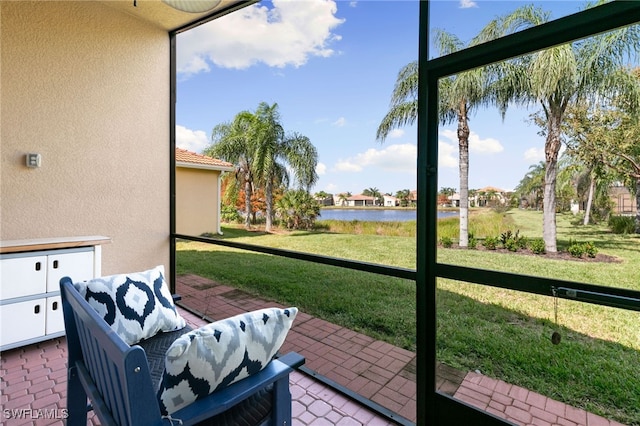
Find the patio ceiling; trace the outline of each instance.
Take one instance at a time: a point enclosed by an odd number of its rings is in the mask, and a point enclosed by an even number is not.
[[[217,6],[207,12],[197,13],[182,12],[169,6],[160,0],[136,0],[134,5],[134,0],[97,0],[101,3],[109,7],[114,8],[148,22],[166,30],[171,31],[186,27],[209,16],[216,17],[227,13],[247,5],[256,1],[228,0],[221,0]]]

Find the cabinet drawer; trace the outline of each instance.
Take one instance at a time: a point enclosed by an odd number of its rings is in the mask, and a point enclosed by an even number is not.
[[[2,346],[28,339],[35,338],[44,335],[45,331],[46,303],[46,299],[42,298],[13,304],[0,306],[0,345]]]
[[[35,256],[33,257],[19,257],[0,260],[0,269],[1,277],[0,298],[4,300],[24,296],[46,292],[47,278],[47,256]]]
[[[47,285],[47,292],[60,291],[59,282],[62,277],[67,276],[71,277],[73,282],[88,280],[94,277],[94,251],[57,254],[52,254],[48,256]]]
[[[46,299],[46,315],[45,334],[49,335],[53,333],[64,331],[64,320],[62,311],[61,296],[56,296],[54,297],[50,297]]]

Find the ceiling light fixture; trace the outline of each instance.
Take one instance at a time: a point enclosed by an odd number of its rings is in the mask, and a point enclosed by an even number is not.
[[[209,11],[213,9],[219,5],[222,0],[162,0],[162,2],[173,8],[184,12],[193,13],[200,13]]]

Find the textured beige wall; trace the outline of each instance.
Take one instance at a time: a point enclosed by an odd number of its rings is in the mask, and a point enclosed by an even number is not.
[[[176,232],[188,235],[200,235],[205,232],[214,233],[218,232],[218,178],[221,172],[211,170],[177,167],[176,172]]]
[[[133,271],[169,263],[169,39],[167,32],[97,2],[84,1],[8,2],[1,1],[1,123],[0,240],[89,235],[104,235],[112,238],[112,243],[102,247],[102,274]],[[30,169],[25,166],[25,155],[28,151],[42,154],[42,168]]]

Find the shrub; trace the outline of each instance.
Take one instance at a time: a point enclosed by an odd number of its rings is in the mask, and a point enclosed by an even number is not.
[[[440,240],[441,245],[445,248],[451,248],[453,244],[453,240],[449,237],[445,237],[447,236],[443,237]]]
[[[517,240],[517,244],[520,249],[525,249],[528,247],[529,243],[529,241],[527,237],[523,236]]]
[[[584,244],[581,243],[571,242],[568,248],[568,252],[572,255],[571,256],[578,258],[581,258],[585,252]]]
[[[510,238],[503,244],[506,249],[510,251],[515,252],[517,251],[519,247],[518,242],[519,241],[514,238]]]
[[[483,243],[483,244],[486,248],[490,250],[494,250],[496,249],[499,242],[500,241],[498,237],[494,237],[488,236],[490,237],[486,237]]]
[[[221,221],[229,223],[242,223],[243,220],[237,209],[233,206],[227,205],[221,205]]]
[[[519,229],[514,233],[510,229],[500,235],[500,242],[502,243],[503,247],[510,251],[518,251],[518,249],[526,249],[528,241],[526,237],[519,235]]]
[[[540,238],[535,238],[537,239],[533,239],[529,244],[529,247],[534,254],[543,254],[546,252],[544,239]]]
[[[516,234],[514,235],[511,230],[507,230],[507,231],[502,233],[500,237],[500,242],[501,242],[504,247],[509,239],[517,238],[518,232],[520,231],[516,231]]]
[[[468,238],[468,249],[476,249],[477,247],[477,242],[478,242],[473,233],[469,233]]]
[[[598,251],[593,242],[585,242],[583,245],[584,251],[587,256],[591,258],[595,258],[598,252]]]
[[[630,216],[610,216],[608,222],[608,226],[614,234],[630,234],[635,232],[635,221],[634,217]]]

